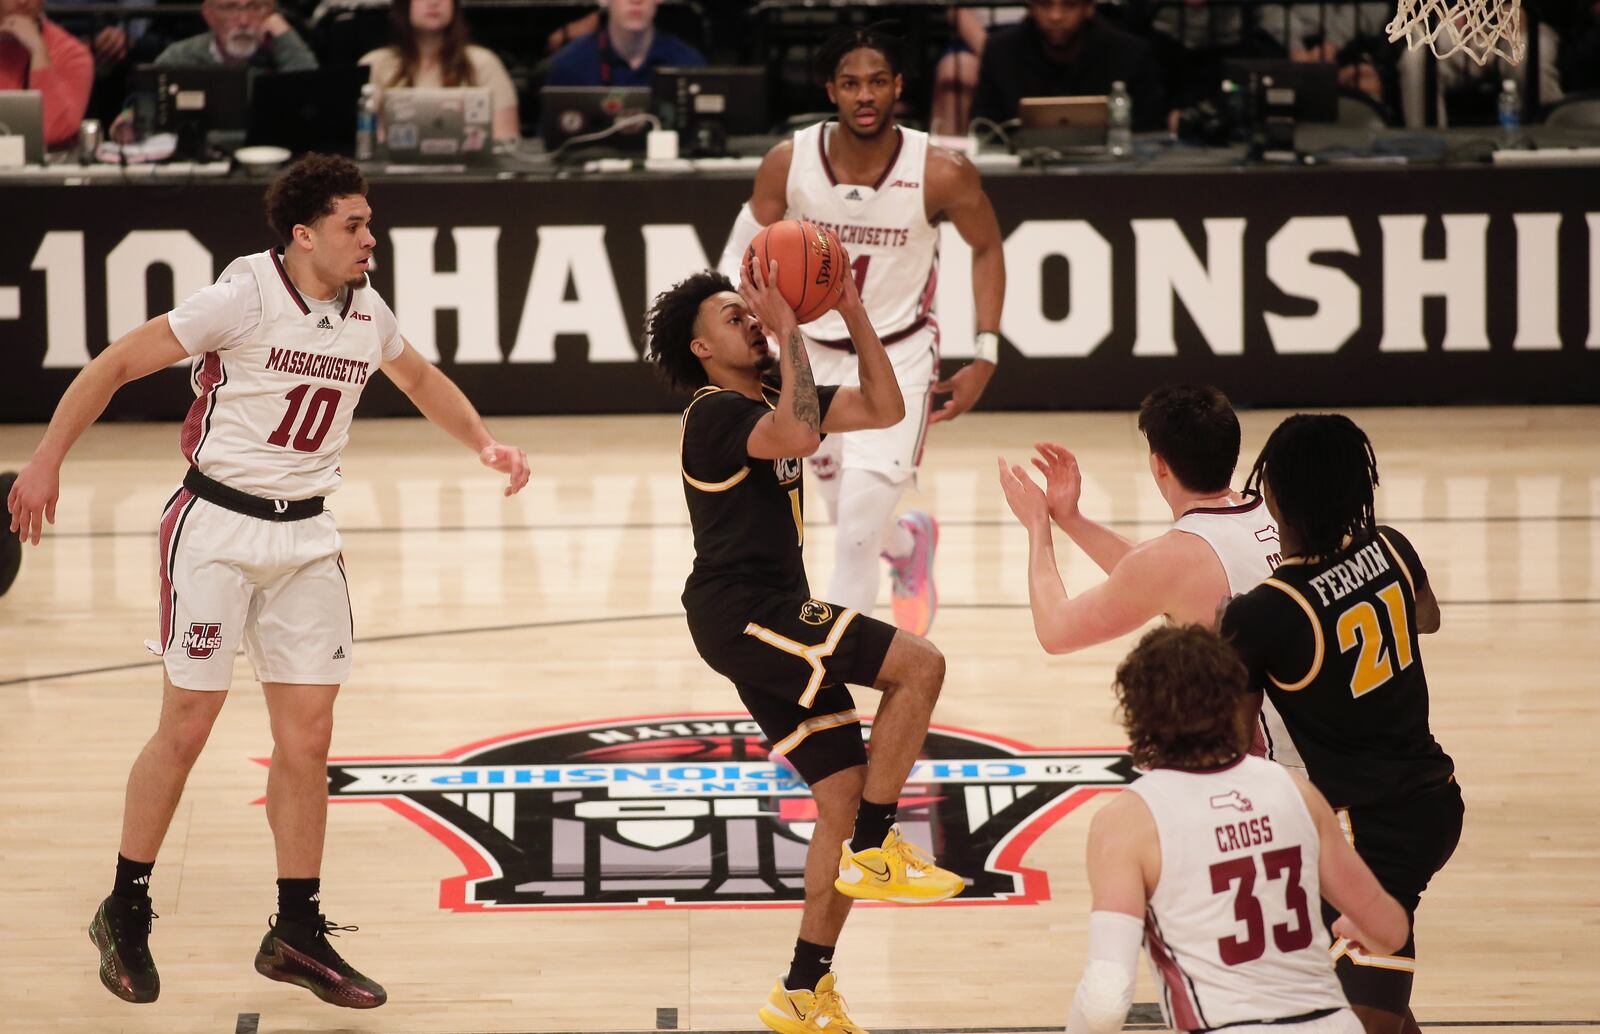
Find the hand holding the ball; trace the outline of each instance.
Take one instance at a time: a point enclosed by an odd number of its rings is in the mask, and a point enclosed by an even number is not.
[[[772,260],[764,271],[757,262],[746,265],[746,273],[739,286],[739,292],[750,312],[759,320],[769,337],[774,337],[781,347],[797,329],[798,325],[793,309],[778,288],[778,263]]]

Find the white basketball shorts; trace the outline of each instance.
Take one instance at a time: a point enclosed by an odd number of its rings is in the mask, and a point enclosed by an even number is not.
[[[338,531],[331,512],[297,521],[275,522],[244,515],[195,497],[182,488],[169,502],[160,522],[160,639],[146,644],[161,657],[173,686],[189,690],[224,691],[230,688],[234,659],[242,644],[249,656],[259,681],[296,684],[344,684],[349,678],[353,648],[353,623]]]
[[[923,328],[886,348],[904,399],[906,417],[892,427],[829,435],[810,460],[813,475],[826,481],[845,469],[872,470],[896,482],[911,478],[918,468],[929,425],[932,389],[938,375],[939,339],[937,324],[930,319]],[[859,387],[859,367],[856,353],[806,341],[815,384]]]

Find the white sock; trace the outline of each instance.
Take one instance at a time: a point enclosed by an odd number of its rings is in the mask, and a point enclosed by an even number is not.
[[[883,551],[894,516],[895,508],[906,485],[905,481],[892,481],[878,472],[847,468],[839,477],[835,565],[829,588],[828,601],[870,615],[877,599],[881,564],[879,554]]]
[[[885,539],[883,552],[894,559],[901,559],[910,555],[915,547],[915,539],[911,531],[896,518],[891,524]]]

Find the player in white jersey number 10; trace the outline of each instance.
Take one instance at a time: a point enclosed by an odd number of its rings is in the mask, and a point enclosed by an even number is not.
[[[894,109],[902,89],[903,44],[871,29],[846,32],[827,41],[817,52],[817,74],[837,108],[835,117],[801,130],[769,151],[757,174],[751,199],[740,211],[718,268],[737,283],[746,247],[761,227],[786,218],[805,219],[834,231],[845,247],[862,302],[889,355],[905,403],[906,417],[892,427],[830,436],[808,462],[837,528],[833,572],[824,598],[869,615],[878,595],[880,554],[889,564],[895,624],[914,635],[927,635],[938,602],[931,572],[939,528],[931,516],[918,511],[894,518],[901,495],[916,473],[929,425],[956,417],[976,403],[996,370],[1005,282],[1003,242],[994,212],[972,163],[962,155],[931,145],[926,134],[895,125]],[[939,226],[946,219],[971,248],[971,276],[977,333],[975,359],[946,380],[939,380],[940,332],[933,308],[939,265]],[[817,383],[855,385],[859,364],[841,315],[828,313],[801,328]],[[951,396],[935,407],[934,395]]]
[[[9,492],[10,530],[38,545],[44,521],[54,522],[61,466],[69,449],[123,385],[190,358],[195,398],[180,437],[188,470],[160,520],[160,639],[146,643],[163,658],[165,680],[158,727],[130,771],[114,890],[99,907],[90,926],[103,986],[125,1002],[154,1002],[160,978],[149,951],[151,871],[189,774],[225,701],[238,649],[246,648],[265,695],[274,743],[265,807],[276,845],[278,909],[255,957],[255,969],[268,978],[302,986],[330,1005],[369,1009],[385,1003],[385,989],[347,964],[327,939],[335,927],[320,912],[320,875],[328,801],[326,775],[335,697],[351,671],[353,624],[338,531],[322,499],[340,483],[339,458],[363,384],[380,368],[429,420],[475,451],[482,463],[508,476],[507,496],[524,488],[530,474],[524,450],[496,442],[463,392],[401,338],[393,315],[366,278],[375,241],[362,172],[346,159],[313,154],[285,171],[267,191],[268,220],[283,246],[234,261],[216,282],[111,344],[79,373],[62,397],[41,442]]]
[[[1085,969],[1072,1003],[1067,1034],[1113,1034],[1121,1030],[1132,997],[1141,942],[1148,950],[1167,1022],[1178,1033],[1225,1028],[1250,1034],[1362,1034],[1362,1024],[1348,1006],[1328,951],[1329,935],[1317,913],[1319,899],[1339,910],[1331,934],[1383,954],[1406,942],[1409,919],[1346,840],[1328,803],[1303,777],[1264,759],[1246,756],[1254,701],[1245,667],[1229,646],[1200,625],[1158,627],[1145,636],[1117,669],[1115,687],[1134,762],[1146,773],[1095,815],[1087,841],[1087,870],[1092,898]]]

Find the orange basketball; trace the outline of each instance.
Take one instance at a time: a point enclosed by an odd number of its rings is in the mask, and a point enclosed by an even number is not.
[[[842,296],[849,271],[848,259],[843,247],[832,232],[805,220],[782,220],[763,228],[752,241],[744,257],[743,276],[750,280],[752,263],[758,263],[765,274],[774,260],[778,266],[777,288],[794,311],[799,324],[808,323],[833,310]]]

